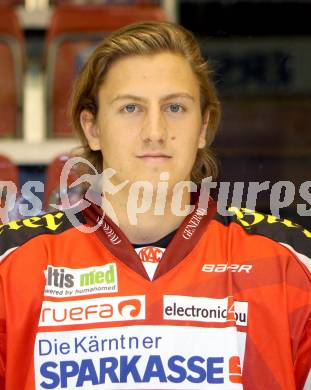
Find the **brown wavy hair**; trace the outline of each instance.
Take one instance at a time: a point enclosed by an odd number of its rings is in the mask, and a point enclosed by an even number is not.
[[[110,66],[117,60],[124,57],[136,55],[151,55],[163,52],[168,52],[181,55],[188,61],[199,83],[201,98],[201,108],[202,116],[209,110],[209,121],[206,138],[206,145],[204,149],[199,149],[195,163],[192,170],[191,180],[199,184],[203,178],[209,176],[216,178],[218,171],[216,159],[210,147],[218,129],[220,117],[220,107],[208,62],[203,59],[199,45],[193,34],[181,26],[168,22],[156,22],[150,21],[128,25],[108,35],[97,47],[90,56],[81,71],[74,85],[71,103],[71,118],[72,124],[82,142],[82,155],[92,163],[100,173],[103,168],[103,160],[101,151],[92,151],[89,146],[80,123],[80,113],[84,110],[88,110],[96,118],[98,110],[98,93]]]

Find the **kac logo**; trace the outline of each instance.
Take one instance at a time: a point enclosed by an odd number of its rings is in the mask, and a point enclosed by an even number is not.
[[[140,258],[143,262],[154,263],[158,263],[161,259],[163,255],[165,249],[157,247],[147,246],[148,247],[139,248],[137,251],[138,254]]]

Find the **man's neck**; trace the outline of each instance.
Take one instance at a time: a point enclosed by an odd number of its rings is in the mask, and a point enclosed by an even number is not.
[[[103,209],[108,216],[117,224],[127,237],[131,243],[139,244],[144,243],[148,243],[157,241],[171,232],[177,229],[182,223],[186,216],[175,212],[176,208],[183,210],[190,204],[190,197],[188,192],[185,193],[181,200],[181,205],[172,208],[172,196],[167,196],[165,205],[157,214],[155,211],[155,201],[151,202],[150,207],[145,212],[139,212],[137,205],[141,205],[141,199],[128,201],[128,193],[124,191],[120,191],[119,193],[103,200]]]

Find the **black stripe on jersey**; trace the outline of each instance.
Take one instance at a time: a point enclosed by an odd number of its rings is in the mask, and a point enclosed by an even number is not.
[[[1,256],[12,249],[20,246],[35,237],[44,234],[59,234],[73,227],[72,223],[68,219],[65,212],[61,211],[58,211],[46,214],[9,222],[0,226],[0,256]],[[86,223],[82,213],[75,214],[80,224]]]
[[[217,213],[213,218],[227,226],[232,222],[235,222],[242,226],[248,233],[261,235],[272,239],[277,242],[289,245],[297,252],[303,254],[311,259],[311,232],[297,224],[290,221],[290,220],[278,218],[275,216],[262,213],[243,208],[231,207],[228,209],[232,215],[226,217],[222,216]]]

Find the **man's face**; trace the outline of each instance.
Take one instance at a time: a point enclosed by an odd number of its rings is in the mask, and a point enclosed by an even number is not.
[[[200,107],[200,91],[198,82],[189,64],[183,57],[169,53],[161,53],[150,56],[134,56],[121,59],[114,63],[109,70],[105,80],[99,91],[99,109],[96,123],[91,124],[84,111],[81,115],[81,122],[92,150],[101,150],[103,155],[104,168],[113,168],[116,172],[114,179],[115,184],[128,180],[132,182],[145,179],[155,185],[159,182],[160,172],[168,172],[170,187],[180,181],[189,180],[198,149],[205,147],[205,135],[207,123],[203,123]]]

